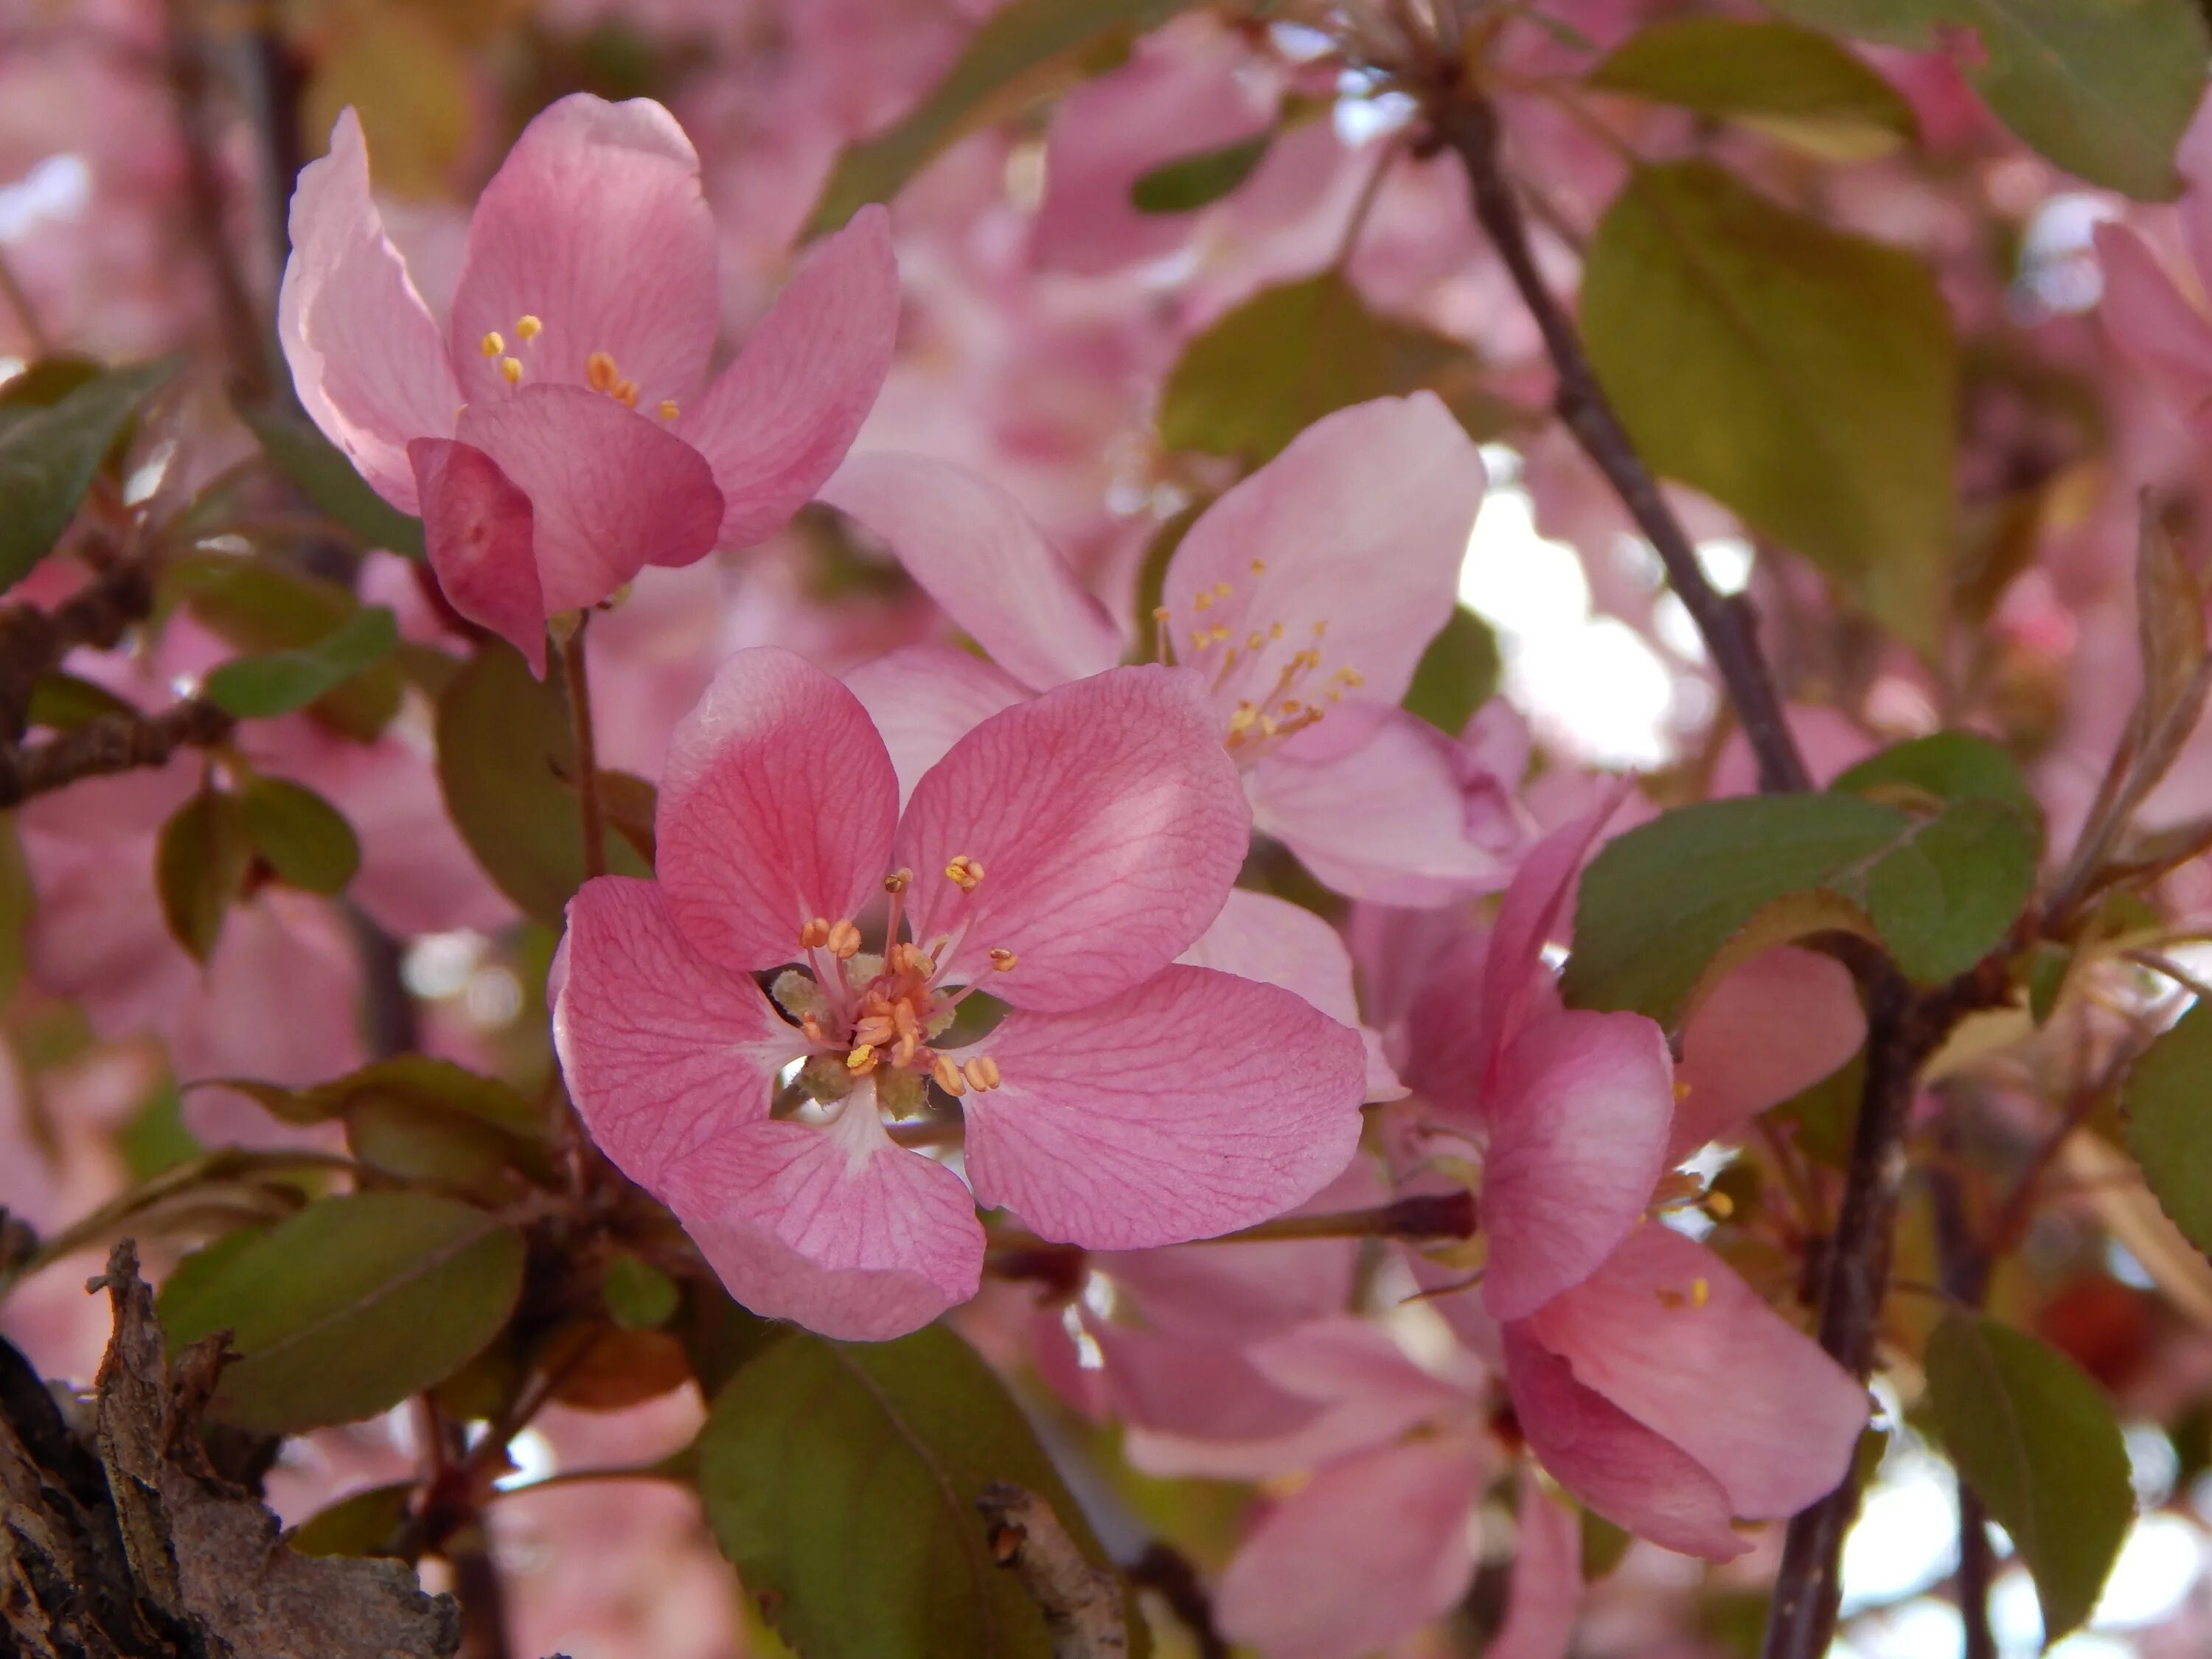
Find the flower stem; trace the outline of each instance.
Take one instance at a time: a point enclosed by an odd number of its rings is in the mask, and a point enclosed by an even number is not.
[[[606,874],[604,819],[586,655],[586,635],[591,614],[588,610],[580,612],[574,629],[560,640],[560,652],[571,717],[584,869],[586,879]]]

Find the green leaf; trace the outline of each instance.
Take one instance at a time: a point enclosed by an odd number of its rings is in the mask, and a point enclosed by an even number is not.
[[[453,1373],[495,1337],[514,1307],[521,1285],[525,1251],[520,1233],[472,1206],[419,1193],[374,1192],[323,1200],[272,1228],[210,1271],[182,1285],[173,1278],[161,1310],[173,1348],[225,1329],[242,1358],[223,1371],[210,1410],[214,1419],[261,1432],[287,1434],[375,1415]]]
[[[1590,356],[1630,434],[1656,471],[1710,494],[1756,530],[1802,551],[1923,655],[1934,651],[1953,540],[1957,351],[1948,310],[1927,268],[1910,254],[1843,234],[1773,204],[1713,164],[1694,161],[1639,170],[1608,209],[1588,251],[1580,312]]]
[[[295,782],[255,775],[244,783],[240,796],[252,842],[261,857],[285,884],[309,891],[332,895],[343,890],[359,868],[362,851],[355,831],[343,815],[316,792]]]
[[[360,1557],[388,1554],[409,1520],[416,1485],[411,1481],[400,1481],[361,1490],[322,1509],[293,1531],[287,1539],[290,1547],[304,1555]]]
[[[117,1131],[116,1144],[131,1182],[141,1183],[177,1165],[204,1154],[207,1149],[181,1118],[181,1097],[173,1084],[165,1080],[133,1116]]]
[[[1969,26],[1979,33],[1987,61],[1967,65],[1966,74],[1998,118],[2048,159],[2089,180],[2144,199],[2166,199],[2180,189],[2173,163],[2176,149],[2203,92],[2212,44],[2192,0],[2115,0],[2111,3],[2081,3],[2081,0],[1769,0],[1778,11],[1814,27],[1917,49],[1933,46],[1936,24]]]
[[[1011,0],[977,27],[943,80],[911,112],[883,131],[842,151],[805,229],[809,237],[842,228],[864,204],[887,202],[951,144],[1080,79],[1088,67],[1190,4],[1192,0]]]
[[[1275,136],[1272,128],[1232,143],[1175,159],[1146,171],[1131,184],[1130,200],[1138,211],[1164,216],[1194,211],[1226,198],[1244,183],[1267,154]]]
[[[241,805],[234,796],[204,788],[174,811],[161,828],[155,851],[155,880],[164,917],[171,934],[198,963],[208,963],[218,942],[230,904],[238,897],[252,859],[253,842]]]
[[[360,1106],[374,1102],[402,1103],[471,1117],[520,1138],[541,1141],[548,1133],[542,1116],[528,1099],[506,1083],[429,1054],[409,1054],[375,1061],[337,1079],[301,1090],[236,1078],[210,1079],[208,1085],[251,1095],[284,1122],[304,1126],[331,1121]]]
[[[1735,798],[1680,807],[1609,842],[1582,877],[1574,946],[1564,981],[1569,1000],[1583,1006],[1637,1009],[1671,1026],[1682,1015],[1711,961],[1772,905],[1802,894],[1825,895],[1866,915],[1908,977],[1932,984],[1964,971],[1999,943],[2033,893],[2038,847],[2034,830],[2014,811],[1992,800],[1964,800],[1924,817],[1855,794]],[[1802,907],[1809,928],[1838,925],[1817,903]]]
[[[25,968],[27,929],[36,906],[36,892],[25,860],[15,813],[0,814],[0,1009],[12,1000]]]
[[[1907,807],[1934,811],[1949,801],[1986,800],[2006,805],[2033,823],[2041,822],[2041,808],[2009,753],[2000,744],[1977,733],[1951,730],[1905,741],[1875,753],[1834,778],[1830,790],[1863,794]]]
[[[386,549],[418,560],[426,556],[422,521],[392,507],[363,480],[348,457],[308,422],[275,410],[245,413],[244,416],[276,466],[314,507],[357,538],[365,547]]]
[[[174,374],[178,362],[167,360],[103,374],[76,386],[49,406],[33,409],[0,426],[0,592],[12,586],[48,553],[67,530],[106,455],[145,397]]]
[[[1315,420],[1347,405],[1426,387],[1437,391],[1474,436],[1492,437],[1504,426],[1498,405],[1485,398],[1475,384],[1480,362],[1470,347],[1425,328],[1374,313],[1352,284],[1334,272],[1261,289],[1189,342],[1163,387],[1158,416],[1159,435],[1165,447],[1233,456],[1255,465],[1268,460]]]
[[[134,715],[138,712],[127,701],[93,683],[64,672],[46,674],[34,684],[27,710],[27,725],[61,731],[74,730],[104,714],[119,713]]]
[[[1747,21],[1717,16],[1694,16],[1652,23],[1626,41],[1591,72],[1588,83],[1596,89],[1631,94],[1735,122],[1833,159],[1855,160],[1887,154],[1916,137],[1917,125],[1909,102],[1880,75],[1823,33],[1788,23]]]
[[[2045,1646],[2086,1622],[2135,1516],[2128,1455],[2111,1407],[2099,1387],[2071,1361],[2033,1337],[1984,1316],[1952,1313],[1929,1340],[1925,1358],[1931,1412],[1944,1447],[1995,1520],[2006,1529],[2033,1579],[2043,1609]]]
[[[270,717],[295,712],[317,701],[389,654],[399,640],[393,612],[378,605],[358,610],[329,635],[306,647],[234,659],[219,665],[206,678],[204,696],[218,706],[240,717]]]
[[[609,1261],[603,1291],[608,1310],[617,1324],[629,1328],[652,1328],[665,1325],[677,1313],[682,1298],[679,1285],[651,1264],[633,1255],[618,1251]]]
[[[2154,1042],[2136,1062],[2123,1088],[2127,1142],[2148,1185],[2170,1218],[2198,1249],[2212,1255],[2212,1007],[2199,1002]]]
[[[1482,617],[1462,605],[1425,649],[1402,703],[1405,708],[1456,738],[1474,712],[1496,691],[1502,666],[1495,633]]]
[[[208,553],[177,560],[162,574],[163,604],[182,603],[200,621],[237,649],[246,653],[268,654],[306,651],[325,643],[362,613],[356,598],[342,586],[293,571],[268,560]],[[307,711],[319,724],[359,741],[373,740],[397,714],[404,688],[396,652],[391,660],[372,663],[314,700]]]
[[[574,751],[565,696],[555,680],[537,681],[519,653],[501,642],[487,642],[453,681],[438,706],[437,769],[448,811],[465,842],[496,885],[525,913],[558,927],[567,902],[584,878],[582,841],[575,793],[561,780],[575,776]],[[611,824],[605,835],[606,867],[614,873],[642,876],[652,873],[626,838]]]
[[[796,1332],[741,1370],[717,1399],[699,1440],[699,1484],[711,1530],[786,1642],[811,1659],[1048,1659],[1053,1650],[1041,1614],[1014,1578],[994,1565],[975,1500],[990,1480],[1012,1480],[1045,1498],[1091,1563],[1112,1565],[1000,1379],[952,1333],[934,1326],[891,1343],[847,1345]]]

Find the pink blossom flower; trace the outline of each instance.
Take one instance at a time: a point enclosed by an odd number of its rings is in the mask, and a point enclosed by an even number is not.
[[[2175,214],[2192,271],[2178,280],[2140,234],[2118,222],[2100,223],[2094,233],[2104,285],[2101,312],[2106,326],[2123,354],[2148,372],[2160,388],[2188,418],[2198,438],[2212,442],[2212,104],[2195,118],[2179,149],[2176,162],[2185,185]]]
[[[699,185],[699,159],[672,115],[649,100],[613,104],[581,93],[556,102],[532,119],[478,201],[450,315],[441,328],[418,292],[374,204],[361,125],[350,108],[339,117],[328,155],[303,169],[291,209],[292,252],[280,295],[280,331],[301,398],[313,418],[389,502],[423,517],[431,562],[456,610],[512,641],[543,672],[545,617],[601,601],[648,564],[685,566],[717,547],[750,546],[783,525],[839,462],[883,382],[896,326],[897,281],[884,214],[870,208],[813,252],[736,359],[709,385],[705,377],[718,319],[714,226]]]
[[[1225,493],[1192,526],[1168,565],[1158,621],[1164,655],[1204,675],[1218,737],[1238,766],[1257,828],[1284,842],[1327,884],[1350,895],[1401,903],[1431,904],[1498,884],[1497,860],[1468,836],[1462,755],[1447,737],[1397,708],[1425,645],[1452,613],[1458,570],[1485,483],[1474,446],[1438,400],[1426,392],[1340,410],[1309,427],[1276,459]],[[992,483],[918,456],[868,453],[849,458],[822,496],[886,539],[924,588],[991,654],[992,664],[954,665],[943,647],[902,650],[854,672],[851,683],[872,710],[881,710],[902,783],[908,787],[970,720],[1041,689],[1101,670],[1121,659],[1125,635],[1020,507]]]
[[[574,1097],[600,1147],[677,1213],[736,1296],[757,1311],[846,1338],[884,1339],[915,1328],[975,1292],[985,1242],[970,1202],[1007,1206],[1043,1236],[1097,1249],[1138,1249],[1229,1231],[1297,1205],[1343,1169],[1358,1139],[1365,1066],[1358,1037],[1290,992],[1175,961],[1219,911],[1244,853],[1249,817],[1194,674],[1162,668],[1120,669],[1064,686],[985,720],[916,783],[902,811],[890,755],[851,691],[791,653],[763,647],[733,656],[673,738],[659,800],[657,880],[595,879],[578,894],[553,981],[556,1038]],[[963,1107],[965,1176],[898,1145],[884,1119],[929,1125],[929,1085]],[[986,1036],[943,1047],[959,1003],[982,988],[1012,1009]],[[862,953],[860,924],[887,892],[880,952]],[[793,963],[773,984],[782,1015],[750,976]]]

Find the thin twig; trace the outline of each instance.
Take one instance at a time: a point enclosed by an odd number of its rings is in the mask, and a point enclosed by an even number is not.
[[[1054,1659],[1121,1659],[1129,1650],[1121,1585],[1113,1573],[1090,1565],[1047,1501],[1022,1486],[996,1480],[983,1487],[976,1504],[988,1528],[991,1548],[1000,1565],[1014,1571],[1042,1613],[1052,1637]]]
[[[27,728],[29,705],[38,682],[55,672],[69,652],[82,646],[108,650],[118,645],[130,628],[149,615],[154,599],[154,581],[145,564],[137,558],[112,556],[115,550],[91,534],[80,544],[81,554],[105,561],[94,576],[49,611],[22,602],[0,607],[0,740],[18,741]]]
[[[560,639],[560,651],[571,719],[584,867],[587,879],[606,873],[604,820],[587,672],[585,641],[590,611],[579,612],[574,628]]]
[[[184,170],[184,207],[213,286],[218,326],[238,389],[254,398],[264,393],[270,382],[269,345],[273,338],[238,260],[215,120],[216,76],[209,60],[209,47],[193,0],[168,0],[163,70],[173,100]]]
[[[1231,1233],[1194,1242],[1200,1243],[1231,1243],[1317,1239],[1376,1237],[1414,1240],[1471,1237],[1476,1229],[1477,1212],[1473,1194],[1462,1190],[1449,1194],[1410,1195],[1373,1208],[1322,1214],[1283,1216]],[[1016,1229],[993,1229],[987,1238],[990,1249],[1025,1253],[1079,1252],[1082,1247],[1049,1240]]]
[[[0,809],[12,807],[32,797],[86,778],[164,765],[179,748],[210,746],[225,741],[235,727],[235,718],[210,702],[194,697],[150,716],[116,712],[98,716],[81,726],[50,740],[29,744],[0,746]]]
[[[1978,1310],[1983,1303],[1993,1260],[1986,1243],[1978,1238],[1966,1208],[1965,1189],[1955,1175],[1940,1169],[1929,1176],[1940,1278],[1943,1290],[1960,1309]],[[1964,1631],[1963,1659],[1996,1659],[1990,1617],[1990,1595],[1995,1567],[1984,1506],[1962,1471],[1955,1471],[1959,1520],[1960,1566],[1954,1587]],[[1958,1151],[1955,1120],[1961,1097],[1949,1092],[1939,1143],[1948,1152]]]
[[[1125,1570],[1132,1584],[1157,1593],[1190,1635],[1196,1647],[1196,1659],[1230,1659],[1231,1648],[1215,1625],[1211,1599],[1196,1567],[1182,1553],[1165,1542],[1155,1540]]]

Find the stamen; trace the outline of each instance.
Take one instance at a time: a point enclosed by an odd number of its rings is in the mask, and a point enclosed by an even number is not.
[[[1692,1280],[1690,1295],[1690,1304],[1694,1308],[1704,1308],[1710,1301],[1711,1287],[1708,1279],[1698,1276]]]
[[[819,948],[828,942],[831,925],[827,918],[817,916],[805,922],[799,930],[799,941],[802,947],[809,949]]]
[[[586,359],[586,382],[592,392],[606,392],[613,390],[618,377],[616,363],[610,355],[604,351],[593,351]]]
[[[678,405],[674,399],[664,399],[659,404],[658,411],[662,420],[673,422],[678,417],[679,411]]]
[[[1231,584],[1225,580],[1216,583],[1211,591],[1213,597],[1218,599],[1224,599],[1231,596],[1233,590]]]
[[[640,390],[635,382],[626,378],[619,380],[611,391],[612,397],[627,407],[634,409],[638,400]]]
[[[875,1067],[875,1051],[872,1044],[861,1043],[850,1051],[846,1059],[846,1068],[855,1075],[865,1075]]]
[[[1213,602],[1213,594],[1208,591],[1201,591],[1194,598],[1193,604],[1194,611],[1202,611],[1209,609]]]
[[[830,952],[841,961],[848,961],[859,951],[862,940],[859,929],[850,920],[842,919],[829,927],[824,942]]]
[[[483,356],[488,359],[500,356],[506,350],[506,343],[501,334],[495,330],[484,334],[480,343],[480,349]]]
[[[802,1017],[800,1023],[801,1030],[811,1042],[821,1043],[826,1042],[826,1035],[816,1014],[810,1012]]]
[[[1316,639],[1325,636],[1328,623],[1326,618],[1314,623],[1312,630],[1313,636]]]
[[[941,1054],[933,1056],[930,1065],[931,1076],[943,1090],[956,1098],[965,1094],[966,1085],[958,1067],[949,1056]]]
[[[520,339],[526,342],[535,337],[544,329],[542,320],[534,314],[525,313],[517,320],[516,333]]]
[[[1264,574],[1267,568],[1263,561],[1255,557],[1250,562],[1250,568],[1253,574],[1257,575]]]
[[[887,893],[895,894],[902,892],[912,882],[913,872],[908,868],[902,867],[887,875],[883,881],[883,887]]]
[[[1734,1213],[1735,1206],[1733,1200],[1724,1192],[1714,1188],[1705,1194],[1703,1202],[1705,1209],[1717,1220],[1726,1220]]]
[[[964,892],[972,893],[985,876],[985,870],[981,862],[963,854],[954,857],[945,867],[945,875]]]
[[[1270,624],[1268,636],[1271,641],[1279,641],[1285,636],[1285,628],[1284,623],[1279,621]]]
[[[499,366],[500,371],[506,382],[511,386],[518,384],[523,376],[524,367],[519,359],[510,356],[501,358]]]
[[[1000,972],[1009,972],[1017,966],[1018,959],[1017,953],[1005,947],[992,947],[988,953],[994,969]]]
[[[895,1024],[888,1015],[875,1014],[856,1022],[853,1035],[857,1043],[869,1048],[889,1045],[896,1035]]]
[[[1001,1079],[1000,1069],[995,1061],[988,1056],[977,1056],[966,1061],[961,1069],[969,1085],[980,1091],[988,1091],[1000,1085]]]

